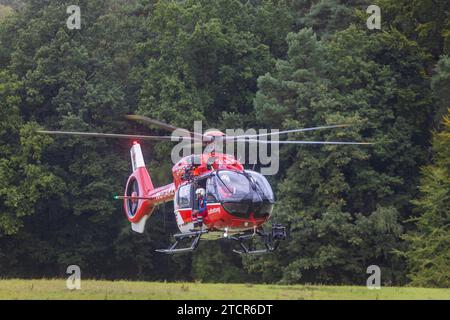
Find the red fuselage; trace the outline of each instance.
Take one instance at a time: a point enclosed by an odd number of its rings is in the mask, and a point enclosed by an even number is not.
[[[199,155],[192,155],[183,158],[173,166],[172,171],[174,183],[161,187],[154,188],[145,166],[136,169],[128,180],[125,195],[131,197],[136,195],[145,199],[135,200],[125,200],[124,205],[125,211],[130,222],[137,223],[144,217],[151,215],[156,205],[169,201],[174,201],[174,211],[180,232],[189,232],[193,227],[192,211],[196,209],[197,203],[195,191],[198,187],[206,190],[207,209],[204,216],[203,222],[206,228],[211,231],[221,231],[238,232],[259,227],[268,220],[272,211],[274,200],[270,186],[263,176],[253,171],[246,171],[242,165],[233,156],[219,153],[208,153]]]

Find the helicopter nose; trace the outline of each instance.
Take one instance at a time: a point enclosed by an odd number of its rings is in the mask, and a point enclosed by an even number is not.
[[[253,206],[254,210],[253,211],[254,218],[268,218],[271,214],[273,210],[273,204],[265,201],[261,201],[263,202],[254,203]]]

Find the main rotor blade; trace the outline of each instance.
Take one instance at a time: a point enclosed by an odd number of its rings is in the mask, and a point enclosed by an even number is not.
[[[346,127],[350,125],[346,124],[341,124],[339,125],[335,125],[321,126],[308,128],[304,128],[287,130],[276,132],[267,133],[252,135],[227,136],[223,138],[227,140],[231,139],[252,138],[262,137],[280,134],[292,133],[301,132],[311,131],[318,130],[335,128]]]
[[[157,126],[167,131],[172,132],[178,129],[181,129],[176,127],[158,120],[152,119],[145,116],[139,115],[126,115],[125,117],[129,120],[138,121]]]
[[[238,139],[240,140],[235,140],[235,142],[248,142],[255,143],[276,144],[319,144],[324,145],[328,144],[333,145],[371,145],[374,143],[364,142],[355,142],[333,141],[311,141],[297,140],[277,141],[279,140],[273,141],[265,140],[245,139]]]
[[[128,139],[144,140],[167,141],[181,141],[185,139],[191,141],[196,139],[190,137],[172,136],[156,136],[138,135],[116,134],[105,133],[83,132],[56,131],[38,130],[36,132],[44,134],[59,135],[69,135],[89,137],[111,138]]]
[[[179,128],[174,126],[158,120],[152,119],[148,117],[140,115],[126,115],[125,117],[129,120],[137,121],[141,121],[141,122],[159,127],[167,131],[172,132],[176,130],[181,130],[188,134],[192,137],[203,140],[205,137],[201,134],[194,132],[192,132],[188,130],[183,128]],[[210,141],[212,140],[207,138],[209,142]]]

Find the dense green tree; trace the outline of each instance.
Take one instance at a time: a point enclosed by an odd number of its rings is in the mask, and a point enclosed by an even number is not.
[[[24,3],[22,0],[0,0],[0,5],[6,6],[9,7],[16,9],[19,9],[23,7]]]
[[[284,42],[275,31],[288,33],[290,24],[280,23],[270,33],[255,22],[263,17],[276,23],[276,18],[269,16],[275,4],[267,0],[258,8],[238,2],[216,1],[199,4],[194,1],[183,3],[161,1],[156,4],[148,1],[103,1],[94,2],[81,1],[82,30],[67,30],[66,2],[62,1],[30,1],[24,10],[1,26],[0,67],[5,70],[5,86],[14,86],[14,99],[1,110],[12,119],[2,119],[8,149],[16,150],[19,139],[10,134],[25,125],[24,134],[32,134],[36,122],[48,129],[140,133],[143,128],[126,124],[121,117],[125,114],[139,111],[184,126],[190,126],[193,120],[206,119],[211,124],[220,124],[220,110],[227,110],[223,118],[236,118],[233,112],[251,113],[253,95],[256,90],[256,77],[270,68],[272,64],[270,49],[282,53],[276,44]],[[153,252],[154,248],[167,246],[169,241],[164,230],[165,220],[155,217],[142,238],[131,234],[120,205],[111,201],[112,194],[121,190],[129,172],[128,143],[76,138],[54,138],[36,136],[33,140],[39,150],[26,149],[41,159],[43,172],[34,172],[36,187],[31,179],[20,175],[19,164],[7,169],[19,172],[5,182],[3,197],[21,197],[8,191],[13,187],[13,177],[36,190],[37,196],[30,193],[26,187],[22,191],[33,197],[25,205],[32,206],[36,202],[46,204],[35,211],[28,207],[19,210],[18,201],[5,201],[1,227],[13,234],[2,240],[0,265],[3,270],[14,270],[15,274],[24,274],[36,260],[36,254],[40,253],[38,268],[28,275],[53,275],[73,263],[83,266],[84,274],[105,277],[125,277],[187,279],[192,275],[190,258],[180,257],[169,259]],[[156,184],[168,183],[170,177],[170,166],[160,162],[168,161],[167,157],[150,158],[149,165]],[[12,250],[16,244],[25,239],[35,245]],[[289,16],[287,7],[274,10],[278,17]],[[152,145],[144,146],[147,157],[153,155]],[[7,150],[1,158],[10,165]],[[24,226],[20,216],[25,214],[29,217]],[[165,270],[158,270],[161,263],[167,263]],[[229,263],[239,265],[239,260],[231,259]],[[13,268],[19,260],[25,262],[19,267]],[[167,211],[158,213],[163,216],[171,211],[167,205]],[[167,151],[167,146],[154,146]],[[204,118],[202,112],[211,108]],[[117,271],[115,266],[121,266],[123,271]],[[180,23],[174,23],[177,19],[185,19]],[[42,175],[51,173],[47,179]]]
[[[396,28],[409,38],[418,42],[418,44],[434,56],[435,60],[438,60],[440,55],[444,53],[449,54],[450,46],[449,38],[450,34],[449,3],[445,0],[416,0],[412,1],[404,0],[379,0],[374,3],[379,5],[382,11],[382,20],[383,26],[388,26]]]
[[[17,77],[3,70],[0,74],[0,113],[2,120],[0,124],[0,132],[2,144],[0,148],[0,181],[1,187],[0,196],[2,200],[0,208],[0,236],[14,234],[18,232],[23,225],[24,217],[32,215],[41,210],[45,210],[45,202],[56,195],[60,195],[62,191],[60,181],[41,163],[42,152],[51,141],[48,137],[39,137],[34,135],[35,124],[23,122],[19,112],[19,106],[22,101],[17,92],[21,84]]]
[[[363,281],[367,265],[376,264],[381,265],[385,281],[403,281],[401,273],[396,272],[402,264],[391,254],[392,250],[400,246],[401,221],[410,215],[409,201],[414,194],[417,181],[416,169],[426,160],[423,151],[426,146],[430,116],[434,111],[431,101],[428,79],[423,76],[425,55],[416,44],[395,31],[388,33],[374,33],[353,27],[335,34],[330,40],[319,41],[311,28],[287,35],[288,59],[277,63],[276,72],[259,77],[259,89],[255,101],[258,118],[280,128],[305,127],[321,124],[350,123],[350,128],[310,135],[312,140],[368,140],[376,143],[370,147],[309,146],[301,147],[286,147],[281,150],[283,163],[280,167],[287,168],[278,188],[279,204],[277,208],[278,218],[290,226],[290,242],[280,251],[274,268],[281,268],[282,280],[289,282],[301,280],[310,282]],[[251,265],[255,261],[249,261],[250,269],[259,268]]]
[[[434,95],[437,101],[438,111],[436,112],[435,121],[436,125],[439,126],[443,117],[446,113],[449,106],[450,96],[450,59],[448,55],[443,55],[439,61],[436,68],[436,71],[431,80],[431,86],[433,90]]]
[[[413,241],[401,242],[401,235],[408,231],[411,235],[430,238],[426,225],[441,230],[434,222],[435,212],[421,206],[429,200],[424,192],[417,203],[424,222],[417,225],[409,223],[419,180],[418,168],[429,161],[429,131],[440,121],[448,106],[448,58],[443,58],[435,69],[438,58],[446,49],[448,7],[441,0],[430,10],[431,1],[378,1],[382,10],[382,31],[365,29],[367,1],[213,0],[124,0],[78,1],[81,11],[81,30],[70,30],[66,27],[67,1],[27,0],[25,6],[17,5],[15,13],[0,21],[0,276],[34,277],[63,275],[68,264],[80,264],[85,277],[171,280],[364,283],[368,264],[380,264],[385,281],[404,282],[405,270],[402,258],[392,254],[412,242],[411,256],[420,248]],[[223,242],[203,242],[195,255],[165,256],[153,251],[169,244],[171,235],[177,231],[170,204],[161,207],[150,219],[144,236],[133,234],[123,214],[121,202],[112,202],[112,195],[121,191],[130,171],[128,142],[62,137],[53,138],[34,134],[37,128],[134,133],[160,132],[124,121],[123,114],[139,113],[191,129],[194,120],[204,120],[204,128],[289,128],[330,123],[351,123],[347,129],[310,133],[311,139],[346,139],[378,142],[372,146],[282,147],[279,174],[271,178],[279,201],[273,219],[289,226],[290,239],[281,245],[279,253],[260,258],[241,258],[230,253],[230,244]],[[156,186],[171,181],[170,143],[145,143],[143,147],[148,167]],[[417,255],[417,261],[409,257],[411,266],[417,266],[424,256]],[[0,1],[3,5],[19,4],[23,1]],[[425,279],[412,267],[413,277]],[[442,163],[434,162],[433,168],[442,168]],[[422,188],[431,182],[423,177]],[[429,169],[441,179],[440,171]],[[430,82],[435,95],[431,96]]]
[[[12,14],[14,11],[11,7],[0,4],[0,20]]]
[[[287,8],[269,13],[264,7],[256,12],[252,6],[236,1],[187,1],[181,2],[159,1],[156,5],[149,24],[152,33],[147,42],[143,44],[145,67],[139,105],[139,111],[144,114],[150,114],[154,117],[170,121],[177,125],[191,127],[194,120],[206,120],[206,126],[217,126],[221,118],[231,113],[243,114],[252,119],[252,102],[256,86],[257,76],[270,70],[272,63],[269,46],[279,43],[272,40],[275,36],[259,26],[258,20],[264,19],[273,19],[282,15],[288,19]],[[283,37],[288,31],[286,27],[281,32]],[[265,1],[265,5],[271,2]]]
[[[358,10],[365,12],[366,9],[371,2],[366,0],[348,0],[344,1],[340,0],[322,0],[318,1],[304,0],[291,0],[289,2],[295,13],[295,20],[296,26],[299,30],[303,28],[312,28],[319,37],[327,38],[337,31],[346,29],[352,22],[359,21],[355,13]]]
[[[421,197],[413,202],[421,213],[417,220],[417,230],[404,237],[412,244],[406,254],[410,268],[411,285],[418,286],[450,287],[450,275],[449,271],[450,257],[450,168],[450,110],[444,118],[442,131],[435,133],[433,137],[433,163],[422,168],[422,179],[420,187]]]
[[[86,275],[102,275],[108,273],[108,263],[114,264],[114,256],[108,259],[113,248],[115,236],[122,227],[128,226],[119,214],[120,206],[110,200],[112,195],[123,188],[129,166],[122,154],[127,154],[128,146],[110,141],[57,138],[51,145],[48,137],[37,136],[33,133],[30,121],[36,121],[47,128],[108,131],[123,127],[123,121],[116,120],[129,111],[123,86],[126,81],[127,65],[132,58],[130,44],[137,41],[123,35],[123,41],[116,41],[119,30],[132,29],[136,38],[140,36],[132,17],[124,21],[110,1],[82,2],[83,29],[79,30],[68,30],[66,26],[66,4],[63,0],[50,3],[30,2],[26,10],[3,26],[1,55],[3,65],[18,82],[16,86],[17,98],[9,97],[9,105],[2,105],[2,111],[13,118],[15,109],[20,116],[16,128],[5,128],[5,135],[10,139],[8,146],[21,155],[20,144],[13,134],[24,125],[22,142],[25,152],[22,158],[30,154],[44,165],[40,166],[33,165],[33,157],[23,164],[6,154],[5,168],[17,172],[6,185],[10,192],[2,192],[7,198],[17,197],[4,202],[16,216],[31,215],[22,231],[15,237],[4,238],[5,244],[0,250],[9,258],[1,260],[2,269],[14,261],[34,261],[35,252],[43,252],[40,260],[53,267],[46,270],[37,268],[37,274],[53,274],[74,263],[82,265]],[[23,238],[36,245],[23,248],[22,252],[10,248],[8,244],[19,243]],[[14,227],[13,221],[5,220],[13,214],[2,211],[3,225]],[[24,273],[31,268],[26,263],[20,264],[14,271]],[[12,127],[14,121],[3,118],[1,123]],[[32,210],[36,202],[43,203],[36,211]],[[15,38],[7,37],[13,32],[17,33]],[[20,230],[15,228],[13,234]]]
[[[192,257],[192,278],[198,281],[209,282],[240,282],[244,281],[248,282],[253,281],[257,279],[246,273],[242,265],[240,255],[230,254],[232,249],[231,244],[218,241],[206,241],[200,244],[198,252]]]
[[[410,268],[410,276],[412,280],[412,285],[423,286],[450,287],[449,267],[450,263],[450,144],[450,109],[448,109],[438,130],[434,133],[432,141],[432,164],[423,167],[421,171],[420,197],[413,201],[420,216],[414,218],[418,228],[404,237],[412,244],[406,254]],[[435,95],[442,106],[448,106],[449,100],[444,98],[448,93],[450,59],[444,55],[439,62],[437,71],[432,82]]]

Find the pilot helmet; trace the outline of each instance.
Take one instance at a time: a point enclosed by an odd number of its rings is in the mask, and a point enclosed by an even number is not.
[[[197,188],[195,193],[196,193],[197,196],[201,196],[204,197],[206,192],[205,193],[205,189],[203,188]]]

